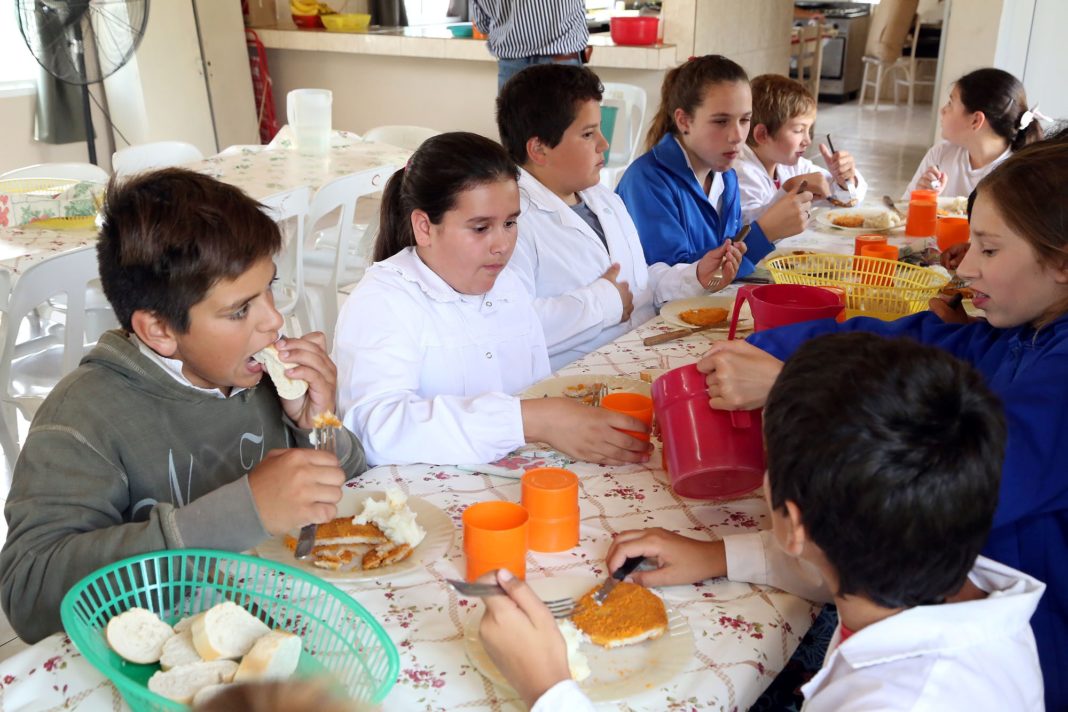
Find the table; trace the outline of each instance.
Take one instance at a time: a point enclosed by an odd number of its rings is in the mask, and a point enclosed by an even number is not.
[[[457,526],[457,535],[449,554],[403,576],[384,580],[340,584],[380,621],[401,652],[400,680],[383,703],[386,710],[522,710],[521,703],[485,680],[468,662],[463,648],[464,628],[478,604],[455,593],[443,579],[463,576],[464,564],[460,534],[462,509],[475,502],[497,499],[520,501],[519,481],[463,472],[453,466],[382,466],[364,474],[359,481],[370,490],[398,486],[408,494],[423,497],[445,511]],[[747,709],[782,668],[818,611],[811,603],[768,587],[717,580],[660,589],[669,604],[686,616],[692,628],[697,652],[684,671],[668,684],[619,705],[605,705],[606,709],[653,710],[678,709]],[[657,525],[696,537],[712,538],[769,527],[767,511],[760,493],[719,504],[678,498],[670,489],[657,452],[648,466],[612,467],[578,463],[571,467],[580,476],[581,540],[578,548],[559,554],[530,554],[527,578],[582,574],[604,578],[603,558],[613,532]],[[62,635],[54,635],[0,665],[0,712],[19,701],[39,698],[35,708],[66,705],[85,710],[124,710],[112,686],[91,668]],[[674,328],[656,318],[562,370],[561,374],[604,373],[634,376],[644,369],[670,368],[694,362],[721,333],[702,333],[653,348],[643,347],[642,338]]]

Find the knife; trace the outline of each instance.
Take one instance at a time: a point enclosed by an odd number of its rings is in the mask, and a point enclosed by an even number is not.
[[[882,199],[884,204],[894,212],[902,219],[906,219],[906,217],[900,210],[896,205],[892,198],[888,195],[884,195]]]
[[[326,451],[336,454],[336,435],[341,423],[331,412],[325,412],[313,418],[313,430],[311,439],[314,449]],[[298,560],[310,557],[313,549],[318,525],[313,523],[301,528],[293,556]]]
[[[857,199],[856,193],[856,189],[853,181],[847,181],[846,188],[850,197],[850,201],[855,203]],[[837,153],[832,141],[830,133],[826,133],[826,137],[828,146],[832,154]]]
[[[617,584],[634,571],[644,560],[644,556],[628,557],[623,564],[607,579],[593,595],[593,600],[599,605],[603,604],[607,597]]]
[[[690,329],[691,328],[673,331],[645,338],[642,342],[644,346],[652,346],[662,344],[716,327],[724,327],[728,325],[728,321],[725,319],[718,322]]]

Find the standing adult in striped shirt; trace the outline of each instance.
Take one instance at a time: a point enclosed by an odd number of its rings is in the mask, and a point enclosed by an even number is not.
[[[486,35],[489,52],[498,59],[498,88],[503,87],[509,78],[526,67],[535,64],[556,63],[580,65],[589,35],[586,20],[584,0],[471,0],[470,9],[471,19]]]

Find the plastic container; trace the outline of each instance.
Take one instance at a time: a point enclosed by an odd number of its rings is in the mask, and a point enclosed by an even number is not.
[[[846,317],[862,315],[890,320],[928,309],[928,301],[935,296],[947,281],[945,275],[931,269],[894,261],[889,266],[892,270],[892,285],[884,287],[878,287],[865,283],[865,275],[882,275],[887,268],[886,261],[876,258],[824,253],[801,255],[788,255],[767,260],[767,268],[777,284],[797,284],[819,286],[838,286],[846,291]]]
[[[473,25],[470,23],[462,23],[458,24],[449,25],[448,28],[455,39],[456,38],[473,38]]]
[[[531,550],[541,552],[561,552],[575,547],[579,542],[580,512],[578,501],[578,478],[571,470],[547,467],[528,470],[521,479],[522,503],[528,514],[528,543]]]
[[[61,616],[65,630],[82,655],[113,682],[133,710],[186,710],[190,708],[147,690],[147,679],[160,668],[158,664],[146,665],[127,663],[110,649],[103,634],[109,619],[135,606],[150,609],[170,624],[228,600],[239,604],[270,625],[301,635],[303,650],[295,676],[302,677],[328,676],[330,686],[339,686],[354,700],[374,705],[382,701],[393,686],[399,671],[398,651],[379,623],[353,598],[336,587],[295,568],[244,555],[212,550],[191,549],[155,552],[125,559],[96,571],[75,584],[62,599]]]
[[[673,490],[680,496],[698,499],[732,499],[746,494],[762,486],[765,465],[761,410],[743,411],[714,410],[710,407],[705,376],[692,364],[667,372],[655,381],[652,390],[655,414],[660,427],[664,462]]]
[[[307,155],[325,155],[329,150],[332,127],[332,91],[324,89],[303,88],[291,90],[287,95],[287,120],[293,132],[296,147],[299,153]]]
[[[887,236],[879,234],[866,234],[856,236],[854,242],[854,255],[859,256],[861,255],[861,248],[866,245],[876,244],[883,245],[887,244]]]
[[[489,501],[475,504],[466,508],[462,515],[464,538],[463,546],[466,559],[466,577],[468,581],[474,581],[485,573],[501,568],[506,568],[518,578],[525,578],[526,555],[528,550],[528,512],[518,504],[501,501]]]
[[[928,237],[935,234],[937,217],[937,204],[936,200],[912,199],[909,204],[905,229],[905,235],[912,237]]]
[[[370,25],[371,15],[362,13],[336,13],[321,16],[322,23],[328,31],[339,32],[361,33],[366,31]]]
[[[734,338],[742,305],[748,300],[754,321],[754,332],[795,323],[825,318],[835,318],[844,308],[838,296],[815,286],[774,284],[758,286],[752,285],[743,285],[738,289],[732,314],[728,339]]]
[[[944,251],[957,244],[967,243],[970,239],[970,226],[967,218],[961,217],[940,217],[937,221],[935,232],[937,243],[939,250]]]
[[[631,416],[643,422],[647,427],[651,427],[653,410],[653,405],[650,398],[641,394],[623,392],[606,394],[601,400],[601,407]],[[620,431],[646,442],[650,441],[650,433],[627,430]]]
[[[312,29],[316,29],[324,26],[320,15],[300,15],[295,14],[291,15],[293,23],[299,28]]]
[[[651,45],[656,44],[659,21],[658,17],[644,16],[635,17],[611,17],[610,22],[610,35],[613,42],[619,45]]]

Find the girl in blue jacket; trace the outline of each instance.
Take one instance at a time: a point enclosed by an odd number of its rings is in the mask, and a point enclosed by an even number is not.
[[[979,183],[971,215],[971,244],[956,270],[975,292],[974,305],[984,311],[986,320],[970,320],[961,312],[953,312],[940,300],[932,300],[932,310],[890,322],[860,317],[838,324],[832,320],[810,322],[756,333],[745,342],[718,342],[697,365],[706,375],[713,408],[760,408],[782,363],[805,339],[833,330],[862,330],[910,338],[941,347],[976,366],[1003,402],[1009,426],[998,508],[983,554],[1046,582],[1048,588],[1032,620],[1044,677],[1047,709],[1068,711],[1068,533],[1068,130],[1060,135],[1020,149]]]
[[[692,263],[738,234],[742,224],[737,175],[731,167],[749,133],[752,108],[752,98],[747,74],[737,63],[718,55],[695,57],[668,72],[663,82],[661,104],[646,137],[646,152],[630,165],[617,188],[637,228],[648,263]],[[802,232],[808,219],[813,194],[794,191],[784,196],[752,225],[747,242],[748,252],[737,275],[749,275],[756,263],[773,250],[773,241]]]

